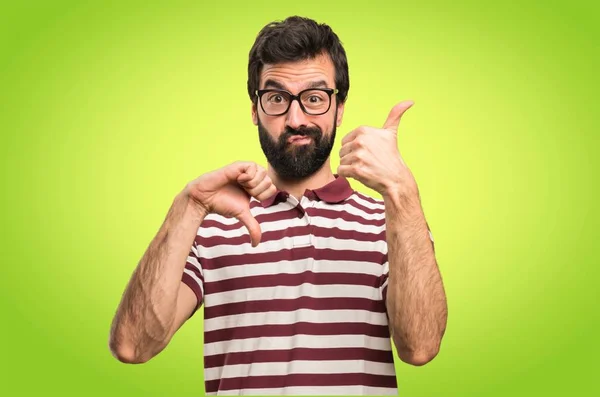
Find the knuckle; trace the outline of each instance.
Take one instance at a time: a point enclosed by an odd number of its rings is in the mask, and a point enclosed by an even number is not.
[[[241,184],[247,189],[252,189],[256,187],[256,182],[252,179],[251,179]]]

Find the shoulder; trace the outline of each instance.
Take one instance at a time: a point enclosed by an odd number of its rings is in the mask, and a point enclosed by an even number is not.
[[[385,213],[385,206],[383,200],[375,198],[360,192],[354,190],[353,194],[345,201],[346,206],[350,206],[369,214],[378,214],[380,215]]]

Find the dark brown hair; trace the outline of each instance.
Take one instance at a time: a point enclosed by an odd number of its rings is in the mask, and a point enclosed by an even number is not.
[[[292,16],[284,20],[267,24],[259,33],[249,54],[248,75],[247,88],[251,101],[256,102],[255,90],[259,89],[260,76],[264,64],[273,64],[283,62],[291,62],[312,59],[323,53],[328,54],[333,62],[335,70],[335,83],[338,90],[337,98],[339,103],[344,103],[347,97],[349,86],[349,80],[348,65],[345,51],[338,37],[328,25],[318,23],[312,19],[296,16]]]

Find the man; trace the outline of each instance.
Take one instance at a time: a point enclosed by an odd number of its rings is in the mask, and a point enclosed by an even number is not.
[[[346,54],[336,34],[326,25],[293,16],[282,22],[269,24],[259,33],[249,57],[248,92],[252,102],[252,118],[269,165],[267,171],[253,162],[237,162],[203,175],[188,184],[176,198],[162,226],[139,263],[122,298],[111,329],[110,349],[119,360],[129,363],[143,363],[162,351],[181,325],[204,303],[205,363],[206,394],[397,394],[397,389],[390,335],[403,362],[421,366],[436,357],[446,325],[447,305],[429,230],[422,210],[416,182],[398,152],[396,135],[401,116],[413,103],[404,101],[393,108],[382,128],[359,127],[344,137],[336,176],[329,166],[337,126],[341,125],[349,84]],[[354,178],[383,195],[379,201],[352,190],[346,178]]]

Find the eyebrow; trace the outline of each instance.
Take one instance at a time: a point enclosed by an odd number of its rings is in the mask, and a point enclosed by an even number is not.
[[[285,90],[287,91],[286,87],[280,82],[276,80],[272,79],[267,79],[265,82],[265,88],[270,87],[272,87],[276,89]],[[317,88],[326,88],[328,84],[325,80],[320,80],[316,81],[313,81],[308,83],[306,89]]]
[[[310,82],[307,86],[307,88],[323,88],[327,87],[327,82],[324,80],[318,80],[320,81],[316,81]]]
[[[283,84],[275,80],[271,79],[267,79],[265,82],[265,88],[270,87],[272,87],[276,89],[284,90],[286,89]]]

